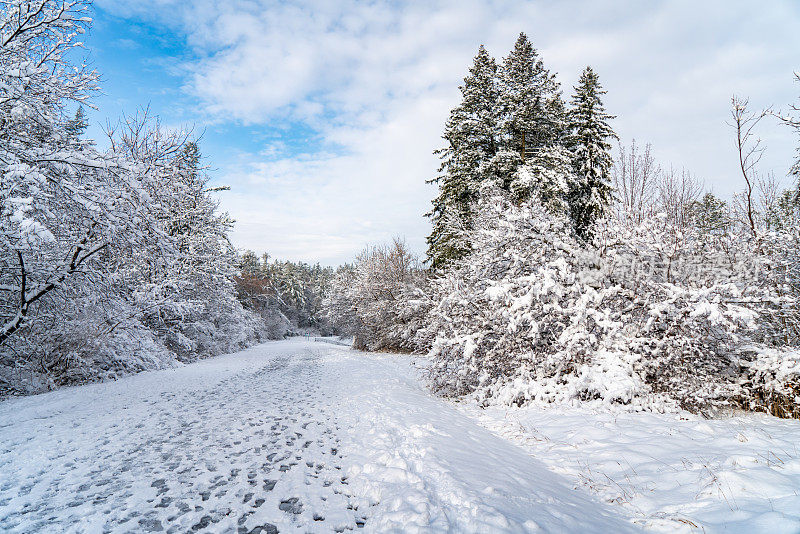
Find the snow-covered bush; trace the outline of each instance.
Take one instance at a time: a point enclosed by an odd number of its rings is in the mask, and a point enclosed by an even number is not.
[[[427,329],[435,334],[431,355],[433,362],[430,375],[434,390],[446,395],[478,394],[482,398],[493,397],[502,402],[524,402],[531,399],[551,400],[588,396],[575,381],[594,353],[597,337],[593,331],[598,322],[605,319],[597,308],[603,301],[600,286],[599,255],[582,249],[571,235],[568,219],[550,213],[536,200],[517,207],[498,189],[486,187],[479,205],[473,237],[473,252],[459,265],[433,282],[437,303],[431,313]]]
[[[696,228],[676,226],[663,217],[653,217],[638,225],[608,221],[602,224],[598,241],[609,283],[630,295],[623,318],[631,327],[624,338],[626,350],[642,356],[639,365],[640,372],[653,392],[666,394],[690,409],[729,405],[746,392],[741,391],[742,366],[749,360],[743,348],[748,342],[772,342],[776,311],[793,307],[794,300],[782,290],[782,282],[773,275],[774,258],[766,254],[757,242],[744,235],[704,234]]]
[[[595,401],[654,407],[677,405],[694,410],[739,405],[750,394],[742,379],[750,359],[744,348],[757,340],[766,341],[771,308],[789,309],[793,304],[776,280],[770,256],[756,251],[757,244],[734,238],[718,240],[668,224],[665,218],[652,218],[639,225],[607,219],[596,228],[595,245],[587,245],[573,239],[567,220],[547,210],[537,200],[517,206],[498,188],[486,186],[476,212],[473,251],[466,259],[434,282],[436,304],[431,313],[425,331],[434,334],[430,379],[434,390],[446,395],[475,395],[480,401],[506,403]]]
[[[760,346],[752,346],[750,356],[744,364],[745,368],[743,382],[743,388],[744,392],[739,400],[743,408],[754,411],[769,413],[778,417],[800,419],[800,352],[796,349],[792,350],[771,348]]]
[[[418,348],[415,336],[424,323],[430,301],[424,290],[425,277],[415,257],[410,253],[402,240],[396,238],[391,244],[368,247],[357,258],[353,266],[341,269],[334,280],[331,294],[326,301],[326,310],[335,332],[354,337],[354,347],[361,350],[391,350],[411,352]]]

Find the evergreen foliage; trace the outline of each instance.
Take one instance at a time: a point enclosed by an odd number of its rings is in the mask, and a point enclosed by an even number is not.
[[[556,145],[543,148],[537,151],[536,155],[518,170],[510,188],[513,197],[518,203],[532,198],[537,199],[550,212],[554,214],[569,215],[568,197],[576,179],[572,169],[572,153],[564,147]]]
[[[464,256],[470,250],[467,234],[470,224],[472,205],[477,198],[479,185],[486,175],[488,164],[497,152],[499,143],[498,112],[499,89],[496,62],[481,45],[461,88],[462,102],[450,112],[443,136],[448,146],[436,152],[441,157],[440,175],[432,181],[439,184],[439,194],[433,202],[433,208],[429,214],[433,224],[433,230],[428,239],[428,256],[432,268],[439,268]]]
[[[336,269],[318,264],[311,265],[304,262],[296,262],[276,260],[270,261],[269,254],[264,254],[260,260],[254,252],[248,250],[242,252],[237,260],[242,273],[237,279],[237,287],[239,298],[245,307],[260,314],[269,325],[270,338],[279,338],[301,331],[313,331],[324,335],[331,331],[331,327],[322,309],[323,302],[328,295],[336,273]]]
[[[561,143],[565,128],[565,106],[561,97],[560,86],[554,75],[546,69],[538,52],[531,43],[525,33],[520,33],[513,50],[505,59],[500,70],[500,84],[501,88],[500,103],[501,114],[499,126],[503,136],[503,147],[519,153],[523,159],[543,148],[550,147]]]
[[[607,92],[602,89],[598,75],[588,66],[582,73],[571,100],[571,108],[569,114],[569,134],[567,138],[567,145],[574,154],[574,171],[576,179],[569,194],[570,211],[575,233],[580,239],[587,241],[591,239],[595,222],[609,213],[613,195],[611,170],[613,166],[613,158],[610,153],[611,147],[610,141],[618,138],[607,121],[615,117],[606,113],[601,96]]]
[[[727,204],[711,193],[706,193],[700,201],[695,201],[692,205],[691,212],[694,223],[700,231],[707,234],[711,234],[723,232],[729,227],[730,223],[727,211]]]
[[[483,184],[488,181],[497,182],[503,189],[509,189],[516,180],[518,193],[525,195],[526,186],[520,184],[517,173],[528,158],[540,158],[539,170],[552,165],[553,150],[561,144],[566,125],[566,117],[559,84],[547,69],[525,34],[521,32],[513,50],[499,67],[484,47],[480,47],[469,73],[461,87],[462,102],[452,110],[442,135],[448,145],[437,152],[442,160],[439,177],[432,181],[439,184],[439,193],[429,214],[434,227],[428,239],[428,260],[433,268],[438,270],[465,256],[470,251],[472,210]],[[547,184],[544,189],[559,189],[561,183]],[[551,178],[539,172],[538,179]],[[549,153],[539,155],[540,150]]]
[[[76,142],[82,138],[88,127],[88,122],[86,118],[83,106],[79,105],[73,118],[67,121],[65,125],[65,131],[68,141],[72,142]]]

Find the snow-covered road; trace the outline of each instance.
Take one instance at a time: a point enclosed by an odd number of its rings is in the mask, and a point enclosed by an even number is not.
[[[0,402],[0,532],[324,532],[354,530],[389,532],[625,532],[635,529],[616,509],[595,499],[518,447],[479,426],[474,419],[424,391],[404,357],[361,354],[334,345],[301,340],[268,343],[237,353],[174,369],[144,373],[113,382],[66,389],[33,397],[12,399]]]

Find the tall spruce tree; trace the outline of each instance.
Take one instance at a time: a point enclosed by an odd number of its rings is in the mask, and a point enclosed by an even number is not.
[[[462,102],[451,111],[443,136],[448,146],[436,151],[442,161],[438,177],[431,181],[439,184],[439,194],[433,201],[433,208],[427,215],[432,218],[433,230],[428,239],[428,261],[435,270],[466,255],[470,249],[467,233],[471,223],[472,203],[477,199],[481,181],[491,176],[489,164],[498,151],[500,139],[498,127],[499,101],[499,90],[497,64],[482,45],[461,87]]]
[[[611,173],[613,159],[610,153],[612,139],[619,139],[607,121],[615,117],[606,112],[600,96],[606,93],[602,88],[598,76],[590,67],[585,67],[571,100],[572,107],[569,112],[567,146],[572,151],[575,179],[572,183],[568,198],[570,213],[577,236],[584,240],[591,239],[594,222],[607,214],[611,204],[613,191]]]
[[[552,146],[561,142],[566,126],[565,106],[561,96],[560,84],[556,80],[555,75],[545,68],[542,60],[525,33],[520,33],[513,50],[505,59],[500,70],[501,91],[500,104],[502,114],[500,127],[503,135],[504,147],[519,154],[523,160],[529,155],[543,148]]]
[[[79,105],[73,118],[67,121],[64,128],[69,141],[76,142],[80,140],[85,133],[88,126],[88,122],[86,119],[84,110],[82,105]]]

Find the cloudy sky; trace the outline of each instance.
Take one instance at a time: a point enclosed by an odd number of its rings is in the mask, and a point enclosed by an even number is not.
[[[436,191],[424,181],[435,176],[442,124],[459,98],[458,87],[480,43],[499,59],[508,53],[520,30],[527,33],[568,96],[583,66],[592,65],[607,90],[607,109],[618,116],[613,125],[624,141],[651,142],[661,165],[689,169],[717,194],[727,197],[741,187],[728,119],[731,95],[749,96],[752,108],[786,108],[800,97],[800,83],[793,82],[793,72],[800,70],[800,2],[792,1],[502,1],[350,2],[331,0],[276,2],[264,0],[125,0],[96,0],[95,26],[86,40],[89,58],[103,76],[103,94],[96,98],[92,132],[99,137],[102,122],[148,105],[169,125],[189,125],[202,135],[201,146],[216,182],[233,187],[222,196],[222,206],[238,220],[233,240],[238,247],[268,252],[274,257],[334,264],[349,260],[363,245],[401,235],[421,254],[430,225],[424,216]],[[797,142],[786,128],[766,120],[758,132],[768,148],[760,170],[786,176]]]

